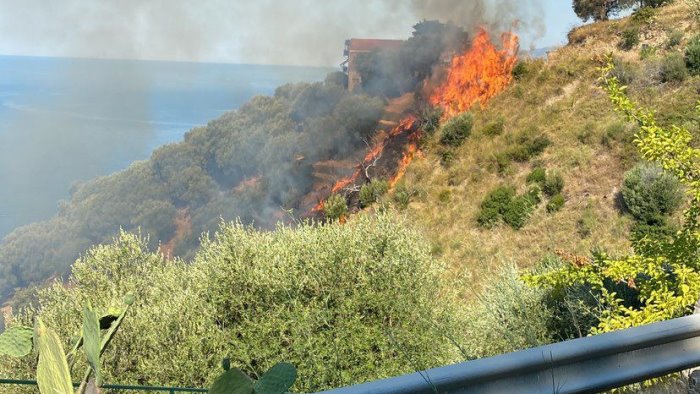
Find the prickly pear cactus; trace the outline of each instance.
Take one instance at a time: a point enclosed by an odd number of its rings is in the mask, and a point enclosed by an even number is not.
[[[94,373],[96,386],[100,386],[102,384],[102,380],[100,368],[100,353],[101,347],[100,328],[100,324],[96,313],[89,305],[85,305],[83,309],[83,347],[89,364]]]
[[[253,394],[253,383],[251,379],[238,369],[229,369],[219,376],[210,388],[209,391],[210,394]]]
[[[18,326],[10,328],[0,335],[0,355],[5,355],[15,357],[23,357],[29,355],[32,349],[32,341],[33,331],[31,328]]]
[[[45,327],[41,320],[37,319],[34,334],[39,354],[39,358],[37,368],[37,381],[41,394],[73,394],[73,388],[71,378],[63,348],[57,335],[55,332]]]
[[[283,394],[288,392],[296,380],[297,374],[296,368],[292,364],[286,363],[278,363],[268,370],[254,385],[254,392],[257,394]]]

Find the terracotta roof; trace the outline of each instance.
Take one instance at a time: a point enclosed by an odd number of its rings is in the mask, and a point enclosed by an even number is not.
[[[399,46],[405,42],[402,40],[380,39],[350,39],[350,43],[349,48],[350,51],[371,51],[377,49],[389,49],[401,47]]]

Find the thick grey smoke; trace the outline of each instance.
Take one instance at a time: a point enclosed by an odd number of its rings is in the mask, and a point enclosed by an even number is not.
[[[185,0],[112,0],[99,1],[67,0],[59,2],[36,0],[0,0],[0,53],[11,54],[200,61],[213,61],[270,64],[321,65],[335,65],[341,58],[340,48],[345,37],[372,37],[403,38],[410,34],[412,24],[421,18],[450,20],[470,30],[484,24],[494,30],[508,30],[517,22],[516,31],[524,36],[524,45],[529,46],[544,34],[542,1],[530,0],[305,0],[292,1],[278,0],[240,1],[212,0],[191,1]]]

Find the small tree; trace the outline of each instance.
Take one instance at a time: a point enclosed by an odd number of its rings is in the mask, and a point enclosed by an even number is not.
[[[679,207],[683,197],[683,192],[679,181],[674,176],[663,170],[659,165],[652,163],[641,163],[626,173],[622,187],[622,195],[625,203],[631,214],[638,220],[644,223],[651,224],[663,223],[665,216],[671,214]]]
[[[345,197],[339,194],[333,194],[325,201],[323,205],[323,209],[325,216],[329,219],[333,220],[337,220],[347,215],[348,211],[347,201],[346,201]]]
[[[636,0],[573,0],[573,8],[576,15],[584,21],[591,19],[595,21],[606,20],[612,15],[614,15],[623,9],[633,6],[636,2]]]

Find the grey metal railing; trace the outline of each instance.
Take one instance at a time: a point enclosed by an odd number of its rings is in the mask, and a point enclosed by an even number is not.
[[[673,373],[700,365],[700,315],[694,315],[625,330],[548,345],[516,352],[423,371],[407,375],[326,391],[327,394],[354,394],[463,393],[581,393],[598,392]]]

